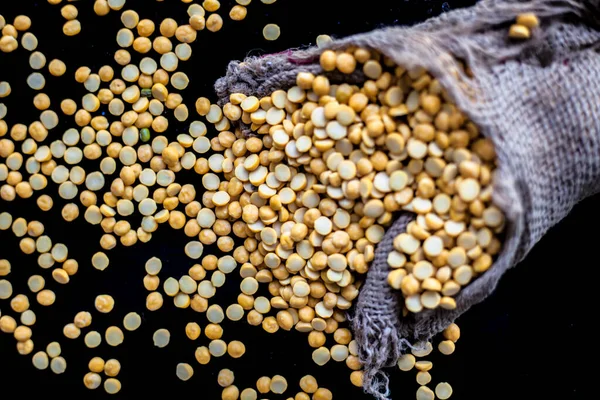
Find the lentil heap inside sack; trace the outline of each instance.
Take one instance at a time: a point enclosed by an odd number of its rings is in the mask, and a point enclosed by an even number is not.
[[[252,204],[245,206],[242,218],[260,239],[258,244],[264,251],[264,261],[257,268],[268,267],[284,288],[290,275],[294,295],[290,300],[291,308],[300,308],[300,318],[283,328],[314,329],[320,319],[330,318],[336,310],[347,310],[357,293],[348,298],[348,288],[360,285],[374,257],[374,247],[380,242],[399,211],[412,216],[404,230],[393,238],[393,250],[387,254],[388,284],[403,293],[403,314],[437,308],[456,309],[454,296],[476,276],[487,271],[501,246],[496,234],[503,231],[504,219],[500,210],[491,204],[495,158],[494,146],[448,99],[439,82],[421,68],[406,70],[377,52],[352,47],[338,52],[327,50],[320,55],[320,64],[324,71],[338,71],[346,75],[362,70],[365,81],[359,85],[331,84],[326,76],[303,72],[297,73],[295,85],[286,91],[278,90],[263,98],[234,93],[222,108],[226,117],[249,125],[251,140],[261,140],[263,146],[257,148],[262,157],[247,153],[235,161],[234,178],[245,184],[246,190],[255,191]],[[344,361],[348,353],[338,355],[334,345],[330,352],[319,348],[312,357],[320,366],[329,360]],[[324,283],[325,295],[313,292],[299,277],[314,283]],[[307,286],[308,302],[293,300],[305,298],[300,284]]]
[[[394,238],[394,250],[388,254],[387,263],[392,269],[387,281],[394,289],[401,289],[405,299],[405,311],[418,312],[439,307],[454,309],[456,305],[453,297],[478,274],[487,271],[501,246],[496,234],[502,232],[504,221],[501,211],[491,204],[495,153],[491,142],[481,136],[478,129],[446,97],[439,82],[421,68],[405,70],[379,54],[362,48],[351,48],[337,53],[327,50],[320,55],[320,64],[324,71],[337,70],[347,75],[361,69],[367,79],[361,86],[348,84],[332,85],[326,76],[303,72],[298,73],[295,85],[286,91],[278,90],[263,99],[234,93],[223,107],[229,119],[246,121],[268,149],[269,165],[260,166],[258,157],[251,155],[241,158],[234,174],[239,181],[257,186],[261,201],[270,205],[270,209],[292,216],[291,221],[245,218],[252,230],[259,232],[267,266],[275,269],[284,263],[288,272],[319,276],[334,293],[347,286],[345,277],[355,277],[367,272],[374,255],[373,249],[382,239],[396,212],[405,211],[416,215],[403,232]]]

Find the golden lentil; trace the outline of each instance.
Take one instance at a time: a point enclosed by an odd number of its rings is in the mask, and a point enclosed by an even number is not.
[[[115,302],[111,295],[100,295],[96,297],[95,302],[95,307],[99,312],[104,313],[108,313],[112,311],[114,307]]]
[[[99,374],[93,372],[89,372],[84,375],[83,382],[87,389],[93,390],[96,389],[100,386],[101,382],[101,378]]]

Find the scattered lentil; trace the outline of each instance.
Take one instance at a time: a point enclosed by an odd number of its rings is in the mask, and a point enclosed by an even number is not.
[[[187,381],[188,380],[193,376],[194,372],[193,368],[188,364],[186,363],[179,363],[176,368],[176,373],[177,377],[183,381]]]
[[[164,329],[159,329],[154,333],[153,338],[154,344],[156,347],[163,348],[167,346],[169,344],[170,340],[170,333],[168,330]]]

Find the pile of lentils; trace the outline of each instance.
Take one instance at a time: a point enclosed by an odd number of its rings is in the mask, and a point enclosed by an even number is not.
[[[95,71],[83,65],[74,69],[73,76],[89,92],[80,99],[63,99],[59,109],[73,127],[56,133],[60,115],[50,109],[51,99],[43,92],[46,72],[58,77],[67,74],[67,64],[36,51],[38,39],[28,31],[32,23],[28,16],[18,15],[10,25],[0,14],[1,52],[30,51],[28,85],[38,92],[33,103],[41,113],[37,122],[8,126],[4,119],[8,109],[0,103],[0,197],[6,203],[32,197],[50,183],[67,203],[60,212],[68,223],[81,217],[104,233],[91,260],[72,260],[66,245],[52,242],[41,222],[0,212],[0,230],[12,230],[24,254],[37,254],[37,262],[58,284],[67,284],[81,267],[110,268],[110,249],[150,241],[156,229],[182,230],[189,239],[184,253],[196,262],[184,276],[164,276],[162,259],[150,256],[145,265],[146,309],[159,310],[168,299],[175,307],[205,314],[210,324],[187,323],[184,333],[193,341],[203,334],[211,341],[194,352],[199,365],[207,365],[213,357],[242,357],[246,350],[242,341],[223,342],[222,320],[244,321],[269,333],[294,330],[306,333],[314,361],[319,367],[333,360],[349,367],[351,383],[361,388],[363,376],[358,347],[349,330],[346,313],[352,306],[379,243],[399,212],[411,212],[416,218],[394,240],[394,250],[388,255],[388,284],[403,293],[405,315],[439,307],[452,310],[459,290],[489,269],[500,250],[505,216],[491,203],[496,159],[493,143],[451,101],[437,79],[420,67],[407,70],[377,52],[363,48],[321,52],[322,75],[300,72],[294,86],[262,98],[235,93],[222,108],[203,96],[188,107],[182,95],[190,80],[177,66],[190,59],[199,30],[219,31],[223,24],[218,0],[189,4],[186,25],[167,17],[161,21],[140,18],[136,10],[124,9],[126,0],[96,0],[92,7],[98,16],[120,11],[123,27],[117,34],[114,62]],[[37,319],[26,294],[12,294],[10,260],[0,259],[0,296],[19,317],[0,314],[0,330],[15,337],[19,354],[33,354],[32,329]],[[432,363],[424,359],[434,348],[430,341],[402,357],[397,366],[404,371],[417,369],[417,399],[450,398],[453,389],[445,381],[430,389]],[[254,388],[237,389],[232,370],[222,369],[217,376],[223,399],[256,399],[259,394],[283,394],[289,385],[283,376],[261,377]],[[82,375],[83,384],[91,390],[101,386],[112,395],[121,389],[119,360],[94,357]],[[111,326],[103,333],[88,329],[82,337],[87,347],[96,349],[104,339],[110,346],[122,345],[125,333],[139,329],[143,321],[137,312],[128,313],[121,326]],[[58,341],[32,355],[33,366],[60,374],[67,368]],[[308,374],[299,383],[294,399],[330,400],[334,395]],[[240,275],[237,303],[225,306],[209,303],[231,274]],[[57,295],[45,287],[45,277],[33,274],[27,283],[39,306],[50,307]],[[65,36],[77,35],[81,29],[76,5],[47,0],[61,7]],[[64,326],[64,337],[75,340],[92,324],[92,313],[83,310]],[[445,330],[437,346],[442,355],[452,354],[461,331],[454,323]],[[349,75],[361,70],[366,79],[359,85],[330,81],[326,75],[333,70]],[[111,313],[116,299],[104,294],[97,296],[93,307],[99,313]],[[188,125],[188,133],[170,134],[165,108],[172,110],[174,119]],[[244,20],[250,0],[238,0],[228,14],[233,21]],[[179,171],[196,171],[203,187],[177,183]],[[155,347],[169,345],[170,331],[161,328],[152,334]],[[175,372],[182,381],[192,378],[195,369],[181,362]],[[38,195],[36,203],[43,212],[53,209],[52,195]],[[280,28],[270,23],[262,31],[267,40],[278,39]],[[0,99],[11,94],[11,84],[0,80]],[[86,171],[79,165],[84,159],[97,162],[98,170]],[[226,256],[204,254],[204,247],[215,244]],[[140,226],[132,226],[125,218],[135,214],[142,216]],[[131,51],[144,55],[138,65],[131,63]],[[260,284],[267,286],[270,297],[257,296]],[[332,39],[322,34],[316,42],[325,47]],[[327,334],[337,343],[327,347]],[[244,136],[241,123],[253,132]],[[190,109],[198,115],[190,122]]]

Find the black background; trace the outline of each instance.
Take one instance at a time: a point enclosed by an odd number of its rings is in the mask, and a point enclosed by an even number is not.
[[[290,387],[283,398],[293,397],[299,389],[298,381],[304,374],[312,374],[339,399],[368,398],[349,383],[349,369],[332,361],[323,368],[313,364],[305,334],[280,331],[271,336],[258,327],[248,326],[245,320],[235,323],[224,321],[224,340],[242,340],[248,350],[242,359],[214,358],[208,366],[201,366],[194,360],[194,349],[209,342],[203,335],[194,343],[185,337],[184,324],[196,320],[203,328],[207,322],[203,315],[175,308],[167,296],[162,310],[152,313],[145,310],[144,262],[153,255],[163,259],[162,282],[169,276],[180,277],[194,263],[182,253],[187,237],[163,226],[149,243],[124,249],[121,245],[108,253],[112,264],[102,273],[90,267],[91,255],[100,249],[101,228],[88,225],[81,216],[71,224],[63,221],[59,212],[66,202],[58,197],[56,185],[50,183],[46,191],[55,199],[55,207],[45,214],[36,207],[34,198],[7,203],[0,200],[0,212],[9,211],[13,216],[42,221],[53,242],[67,243],[72,258],[79,260],[80,270],[65,287],[53,282],[49,271],[38,268],[35,256],[20,255],[17,238],[9,231],[0,232],[0,258],[10,259],[14,270],[9,276],[16,293],[28,294],[38,319],[33,329],[34,352],[44,349],[50,341],[60,341],[68,365],[66,373],[59,376],[32,368],[31,357],[17,354],[14,337],[0,332],[0,382],[3,392],[36,396],[79,396],[87,398],[107,397],[102,388],[92,392],[84,388],[82,380],[92,356],[120,359],[122,390],[116,397],[130,400],[141,396],[152,399],[166,395],[204,399],[219,399],[221,390],[215,379],[220,368],[232,368],[239,388],[253,387],[259,376],[285,375]],[[508,272],[493,296],[458,320],[463,334],[452,357],[434,355],[432,389],[440,381],[451,382],[456,399],[525,398],[582,398],[583,383],[578,381],[587,352],[584,332],[591,332],[592,322],[584,319],[579,311],[586,306],[585,293],[594,292],[598,253],[597,234],[584,233],[600,222],[597,196],[577,207],[572,215],[551,231],[516,270]],[[452,8],[469,5],[473,0],[442,2],[373,1],[369,2],[280,0],[268,6],[255,0],[249,5],[247,18],[241,22],[230,21],[227,14],[234,1],[222,1],[223,31],[199,33],[190,62],[180,62],[180,68],[190,76],[191,86],[182,94],[191,114],[188,123],[199,118],[194,111],[194,100],[201,95],[213,99],[212,82],[224,74],[228,61],[314,43],[316,36],[324,33],[339,37],[388,25],[413,23]],[[83,28],[81,35],[69,39],[62,34],[60,8],[41,1],[1,1],[0,12],[9,23],[17,14],[27,14],[34,20],[31,30],[40,40],[39,48],[49,60],[59,58],[67,63],[67,74],[59,79],[46,74],[46,89],[62,123],[48,135],[52,141],[74,124],[71,117],[64,117],[58,108],[61,100],[69,97],[79,102],[85,91],[72,77],[77,67],[85,65],[95,70],[108,63],[118,71],[114,58],[116,31],[121,28],[119,11],[100,18],[93,13],[91,1],[75,2]],[[0,52],[0,81],[9,81],[14,89],[9,97],[0,100],[8,106],[7,124],[31,123],[40,115],[31,102],[35,94],[24,82],[29,73],[28,52],[21,48],[9,55]],[[114,349],[104,342],[98,349],[86,349],[82,338],[91,328],[103,334],[108,325],[121,325],[124,314],[136,310],[143,318],[142,328],[132,333],[126,332],[124,344]],[[175,1],[128,0],[125,9],[135,9],[142,18],[152,18],[157,25],[167,16],[185,24],[187,4]],[[46,286],[58,293],[55,306],[43,310],[26,287],[26,279],[35,273],[46,277]],[[393,399],[412,398],[417,387],[414,371],[403,373],[392,370]],[[76,341],[62,336],[62,328],[82,309],[93,312],[93,322]],[[239,276],[234,272],[213,301],[224,306],[235,302]],[[97,294],[112,294],[116,301],[115,311],[107,315],[97,314],[92,305]],[[152,333],[160,327],[171,331],[171,344],[162,350],[152,346]],[[282,35],[275,43],[263,40],[262,27],[268,22],[281,25]],[[186,383],[175,377],[175,365],[186,361],[195,368],[195,376]],[[197,174],[183,174],[180,183],[200,184]],[[169,136],[187,130],[188,124],[171,124]],[[6,300],[0,300],[1,311],[18,319]],[[83,166],[89,173],[99,167],[90,161]]]

